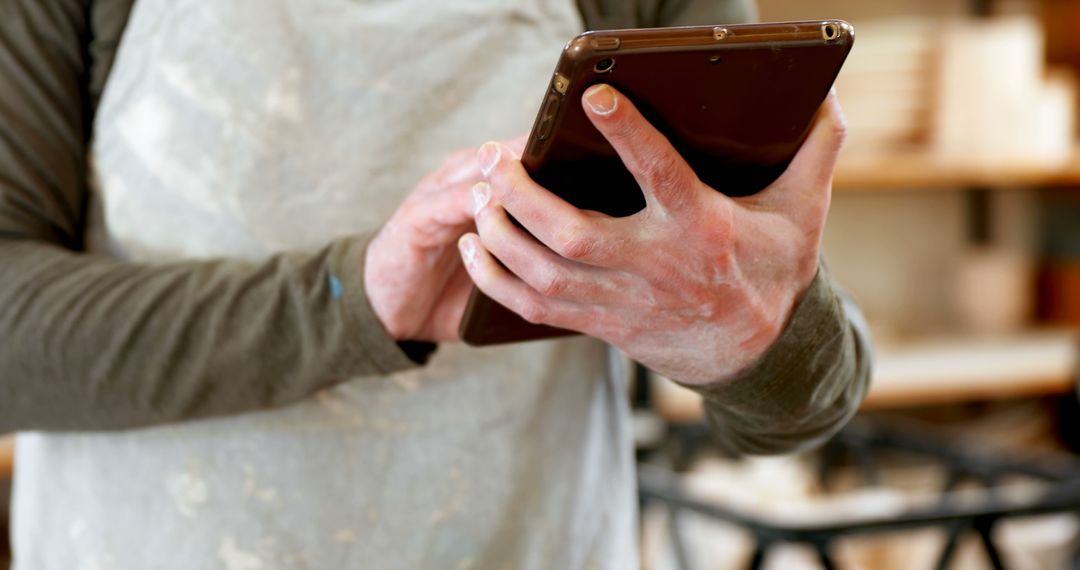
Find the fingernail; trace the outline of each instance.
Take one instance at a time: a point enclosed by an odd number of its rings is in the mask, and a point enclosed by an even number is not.
[[[606,85],[602,84],[590,88],[584,95],[586,102],[594,113],[604,116],[610,115],[617,109],[618,101],[616,94],[612,88]]]
[[[481,170],[484,176],[489,176],[494,167],[499,161],[501,157],[501,148],[499,144],[495,142],[487,142],[478,149],[478,158]]]
[[[476,247],[472,240],[467,236],[463,236],[459,241],[459,249],[461,252],[463,260],[467,268],[474,269],[476,264],[477,252]]]
[[[474,202],[474,215],[478,213],[486,206],[490,199],[491,193],[491,189],[489,184],[485,182],[477,182],[472,188],[472,194]]]

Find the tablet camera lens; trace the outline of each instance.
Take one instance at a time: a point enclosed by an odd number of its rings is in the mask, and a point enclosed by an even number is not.
[[[597,73],[608,73],[614,68],[615,62],[613,58],[606,58],[599,60],[595,65],[593,70]]]

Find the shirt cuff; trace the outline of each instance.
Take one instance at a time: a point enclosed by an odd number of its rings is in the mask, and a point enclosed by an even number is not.
[[[379,373],[386,375],[424,365],[438,346],[433,343],[410,341],[397,342],[389,333],[368,301],[363,278],[367,247],[375,234],[340,240],[334,245],[331,254],[329,284],[332,296],[339,301],[358,351]]]

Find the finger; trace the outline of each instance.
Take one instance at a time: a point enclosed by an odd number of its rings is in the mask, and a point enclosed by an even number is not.
[[[612,277],[616,277],[616,272],[564,259],[542,245],[520,228],[513,224],[503,208],[495,204],[490,204],[477,213],[477,229],[483,245],[511,272],[543,296],[581,303],[599,304],[618,296]]]
[[[819,182],[830,182],[845,139],[847,131],[847,124],[835,90],[831,90],[819,110],[812,130],[792,163],[795,170],[805,170],[814,174]]]
[[[810,132],[800,149],[779,181],[770,188],[768,199],[775,202],[777,206],[802,210],[806,205],[828,199],[830,193],[833,174],[846,136],[847,126],[835,91],[831,91],[824,101],[818,112]]]
[[[459,340],[459,327],[470,295],[473,288],[473,284],[459,257],[456,262],[457,267],[444,286],[442,298],[438,301],[430,317],[430,321],[432,328],[431,338],[422,340],[430,340],[436,342]]]
[[[466,231],[473,227],[475,207],[470,184],[459,184],[438,192],[424,193],[411,196],[395,214],[387,224],[390,231],[396,231],[399,225],[409,227],[416,246],[430,248],[452,244]]]
[[[478,288],[494,300],[531,323],[580,330],[574,327],[581,321],[574,316],[581,311],[572,304],[556,299],[546,298],[503,268],[485,248],[476,234],[466,234],[458,242],[463,261],[470,276]]]
[[[482,173],[475,158],[477,152],[475,147],[467,147],[455,151],[445,159],[440,168],[427,177],[422,185],[426,191],[440,191],[447,186],[464,183],[469,184],[474,183],[482,178]],[[511,155],[516,159],[520,159],[528,140],[528,132],[502,143],[511,151]]]
[[[498,143],[485,143],[481,148],[479,154],[481,169],[487,177],[494,197],[524,228],[546,246],[564,258],[588,264],[609,267],[617,266],[620,262],[618,255],[623,248],[615,247],[617,239],[612,237],[617,230],[611,218],[590,215],[568,203],[534,182],[528,175],[519,161],[509,158]]]
[[[645,119],[631,102],[610,86],[601,84],[591,87],[585,92],[582,102],[586,112],[593,124],[615,149],[624,164],[641,187],[649,206],[658,205],[666,210],[676,210],[692,205],[701,195],[701,187],[696,175],[688,164],[665,137]]]

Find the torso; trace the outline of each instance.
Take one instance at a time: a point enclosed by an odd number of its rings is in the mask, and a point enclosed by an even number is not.
[[[28,570],[191,568],[242,570],[290,568],[623,568],[635,566],[631,434],[621,378],[612,372],[603,344],[580,338],[480,350],[444,345],[427,368],[386,378],[357,378],[287,409],[117,434],[57,435],[27,434],[20,437],[14,531],[17,568]],[[141,0],[134,10],[98,115],[94,151],[108,251],[120,257],[145,261],[231,256],[257,260],[282,250],[315,248],[338,236],[370,231],[384,220],[425,172],[458,147],[527,131],[562,45],[582,27],[572,0],[480,0],[434,3],[418,0]]]

